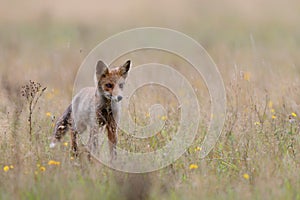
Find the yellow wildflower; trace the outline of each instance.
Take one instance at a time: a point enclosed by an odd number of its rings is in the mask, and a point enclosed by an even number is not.
[[[197,147],[196,146],[195,151],[201,151],[201,147]]]
[[[50,160],[48,163],[48,165],[60,165],[60,162],[58,161]]]
[[[294,117],[297,117],[297,114],[293,112],[290,114]]]
[[[277,117],[274,115],[272,115],[272,119],[276,119]]]
[[[271,101],[269,101],[268,105],[270,109],[273,107],[273,102]]]
[[[10,169],[9,166],[4,166],[3,168],[4,172],[10,171],[8,170]]]
[[[271,109],[270,111],[271,113],[275,113],[275,109]]]
[[[39,169],[41,170],[39,171],[43,171],[42,172],[46,170],[47,169],[43,166],[42,165]]]
[[[10,165],[10,169],[14,169],[14,166],[12,165]]]
[[[259,124],[260,126],[260,122],[258,121],[253,124],[258,126]]]
[[[250,178],[249,174],[245,173],[244,172],[243,177],[244,179],[248,180]]]
[[[161,119],[163,121],[167,120],[167,116],[162,116]]]
[[[46,116],[51,117],[53,115],[49,112],[46,112]]]
[[[198,165],[196,164],[192,164],[188,167],[191,169],[198,169]]]
[[[64,146],[68,146],[68,142],[64,142],[63,144]]]
[[[243,79],[247,81],[250,81],[251,73],[249,72],[244,72],[243,75]]]

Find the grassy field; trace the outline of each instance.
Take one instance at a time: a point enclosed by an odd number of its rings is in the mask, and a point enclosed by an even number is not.
[[[160,5],[151,1],[134,1],[115,4],[95,1],[88,4],[77,2],[56,2],[45,5],[32,0],[21,6],[13,2],[0,0],[0,161],[0,199],[300,199],[300,136],[299,132],[300,108],[300,3],[296,1],[260,1],[242,2],[233,0],[226,2],[213,1],[207,3],[195,1],[181,2],[166,1]],[[196,92],[201,108],[201,119],[197,136],[192,146],[176,162],[160,170],[144,174],[129,174],[116,171],[96,162],[89,162],[84,151],[77,159],[70,155],[69,135],[56,149],[49,149],[49,139],[52,134],[54,123],[71,101],[73,86],[77,71],[85,56],[100,42],[110,36],[124,30],[142,26],[158,26],[178,30],[190,36],[202,44],[219,68],[225,84],[227,95],[227,119],[218,143],[206,158],[199,159],[201,143],[206,133],[210,115],[209,94],[201,77],[191,82],[202,90]],[[139,124],[147,123],[147,107],[157,102],[165,106],[169,113],[164,119],[168,124],[162,132],[136,146],[140,142],[120,132],[120,146],[132,151],[137,150],[144,151],[143,145],[153,150],[163,147],[179,125],[176,99],[164,89],[146,87],[132,98],[131,113]],[[116,62],[129,58],[137,65],[153,61],[169,64],[189,76],[182,66],[182,61],[176,57],[159,52],[141,51],[125,55]],[[47,87],[40,97],[32,114],[32,129],[30,137],[28,100],[21,94],[22,86],[29,84],[29,80],[39,82],[42,88]],[[15,15],[8,11],[15,8]]]

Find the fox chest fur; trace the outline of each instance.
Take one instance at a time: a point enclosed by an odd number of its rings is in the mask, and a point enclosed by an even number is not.
[[[95,87],[89,87],[81,90],[74,98],[72,102],[72,106],[74,123],[76,130],[80,133],[84,132],[88,128],[98,128],[105,125],[109,122],[113,120],[118,124],[120,113],[120,102],[114,102],[106,98],[101,95],[97,94],[98,92]]]

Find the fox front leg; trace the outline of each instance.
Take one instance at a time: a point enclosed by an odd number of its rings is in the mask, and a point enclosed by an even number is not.
[[[116,159],[117,154],[116,150],[117,140],[117,125],[114,120],[112,121],[106,126],[108,134],[109,144],[110,151],[111,157],[112,160]]]

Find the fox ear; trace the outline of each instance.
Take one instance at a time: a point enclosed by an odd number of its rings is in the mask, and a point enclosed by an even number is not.
[[[99,81],[103,75],[107,74],[108,73],[108,69],[107,65],[102,61],[100,59],[97,63],[96,68],[96,75],[97,81]]]
[[[131,61],[129,60],[127,61],[126,62],[126,63],[122,65],[119,69],[119,71],[122,77],[125,78],[126,78],[130,69],[131,65]]]

